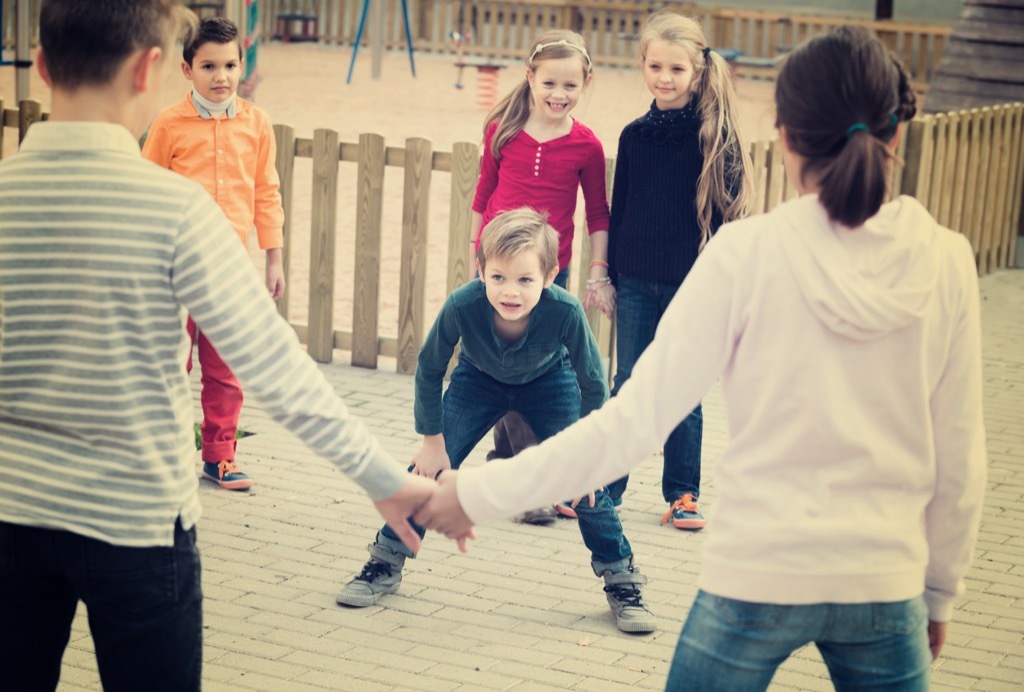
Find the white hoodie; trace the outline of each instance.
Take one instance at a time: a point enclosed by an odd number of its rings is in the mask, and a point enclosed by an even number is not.
[[[698,585],[707,592],[739,600],[785,604],[890,602],[925,594],[932,620],[947,621],[972,552],[980,518],[986,469],[981,383],[980,305],[973,251],[964,237],[939,226],[917,201],[907,196],[887,204],[861,228],[851,230],[830,222],[816,195],[804,195],[763,214],[723,226],[696,263],[660,323],[655,339],[635,365],[631,379],[608,404],[557,436],[511,460],[460,472],[458,499],[473,522],[523,511],[613,481],[647,458],[721,376],[728,417],[729,443],[715,467],[718,495]]]

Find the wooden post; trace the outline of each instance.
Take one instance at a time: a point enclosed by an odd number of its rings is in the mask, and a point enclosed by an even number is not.
[[[928,177],[934,181],[931,185],[928,200],[924,205],[937,219],[941,205],[942,199],[949,196],[951,188],[943,186],[946,156],[946,141],[948,129],[948,121],[945,115],[934,115],[933,120],[933,126],[934,142],[931,172]]]
[[[978,183],[981,174],[980,169],[980,152],[982,121],[982,114],[980,109],[970,109],[969,142],[967,176],[963,183],[962,189],[965,200],[963,217],[961,223],[961,232],[970,239],[976,258],[980,246],[975,223],[977,208],[981,203],[979,198],[982,191]]]
[[[30,126],[34,123],[42,120],[42,107],[39,101],[32,99],[24,99],[19,102],[18,120],[19,136],[19,146],[24,139]]]
[[[1009,117],[1010,109],[1008,105],[998,105],[993,107],[992,158],[991,166],[992,170],[991,187],[992,208],[988,215],[991,226],[989,233],[989,270],[1001,269],[1000,259],[1008,242],[1008,234],[1005,222],[1005,209],[1008,203],[1007,188],[1013,176],[1009,170],[1009,140],[1011,124]]]
[[[432,166],[432,146],[430,141],[422,138],[411,138],[406,140],[405,165],[399,308],[397,373],[413,374],[424,337],[424,299],[426,276],[427,232],[429,213],[429,194]]]
[[[469,238],[472,216],[472,204],[480,167],[479,145],[465,142],[454,143],[452,154],[450,205],[451,213],[449,227],[447,276],[446,281],[447,294],[468,281],[474,270],[469,258]]]
[[[287,320],[289,312],[289,299],[290,295],[288,287],[291,277],[290,267],[291,259],[291,237],[292,229],[291,214],[294,202],[293,193],[293,187],[295,152],[295,137],[294,128],[288,125],[273,125],[276,143],[276,157],[275,164],[280,180],[280,191],[284,215],[284,242],[282,250],[282,260],[285,279],[285,290],[278,302],[278,313]]]
[[[765,212],[769,211],[780,202],[784,183],[785,173],[782,158],[782,149],[780,140],[776,138],[770,142],[766,170],[767,182],[766,187]]]
[[[334,294],[337,198],[337,188],[339,157],[338,132],[327,129],[314,130],[310,252],[309,307],[307,344],[308,352],[314,360],[324,363],[331,363],[333,355],[333,298]]]
[[[768,153],[768,142],[756,141],[751,144],[750,156],[752,164],[752,187],[753,197],[751,201],[751,214],[761,213],[765,211],[766,189],[767,176],[766,165]]]
[[[970,148],[970,111],[962,110],[956,114],[958,125],[957,152],[957,164],[955,178],[958,182],[958,194],[953,195],[952,209],[949,220],[949,228],[962,232],[964,225],[964,218],[965,200],[964,189],[968,172]]]
[[[990,203],[989,193],[990,189],[991,138],[992,112],[988,106],[981,108],[979,154],[979,173],[973,227],[973,232],[977,239],[978,268],[980,274],[988,273],[988,249],[989,234],[986,226],[988,218]]]
[[[903,194],[917,196],[919,179],[922,175],[921,165],[924,155],[924,138],[925,124],[923,119],[914,119],[908,123],[905,136],[907,142],[904,157],[904,169],[900,184],[900,188]]]
[[[0,96],[0,159],[2,159],[4,155],[4,140],[5,142],[4,134],[6,130],[4,100],[2,96]],[[2,11],[2,7],[0,7],[0,11]]]
[[[1010,206],[1007,219],[1007,231],[1009,240],[1006,251],[1006,257],[1002,259],[1001,266],[1013,266],[1016,260],[1016,246],[1020,232],[1021,212],[1024,195],[1024,152],[1024,104],[1016,102],[1013,106],[1012,127],[1012,137],[1009,145],[1011,153],[1010,166],[1012,181],[1008,183]]]
[[[376,369],[378,361],[380,262],[382,239],[382,210],[385,167],[385,139],[379,134],[360,134],[359,139],[355,252],[351,363],[355,366]]]
[[[946,123],[946,148],[941,179],[936,187],[940,192],[938,210],[936,217],[940,224],[949,227],[953,201],[957,187],[956,176],[957,157],[961,123],[960,117],[955,113],[936,115],[937,123],[940,119]]]

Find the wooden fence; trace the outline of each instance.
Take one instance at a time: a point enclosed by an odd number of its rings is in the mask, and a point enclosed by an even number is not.
[[[667,0],[458,0],[408,0],[413,40],[417,51],[452,52],[451,32],[470,33],[473,39],[463,47],[465,55],[495,60],[522,60],[534,36],[547,29],[566,28],[580,32],[588,41],[595,64],[618,66],[637,64],[636,38],[650,13],[667,7],[700,20],[714,48],[739,50],[742,54],[737,64],[739,74],[772,76],[776,59],[810,36],[824,33],[837,26],[855,24],[872,29],[902,59],[919,88],[927,84],[939,62],[946,39],[953,29],[950,25],[874,20],[862,17],[820,16],[805,13],[701,8],[698,3]],[[361,3],[342,0],[261,0],[263,36],[273,36],[278,14],[296,13],[316,15],[321,41],[350,45],[356,36]],[[375,0],[385,3],[385,45],[390,48],[405,48],[405,37],[400,0]]]
[[[331,362],[334,349],[351,351],[353,365],[375,368],[381,355],[397,359],[397,372],[411,374],[429,322],[424,309],[429,195],[435,174],[450,175],[446,286],[448,293],[470,276],[465,242],[470,229],[470,207],[479,170],[478,144],[456,143],[451,152],[435,152],[427,139],[410,138],[403,147],[386,146],[380,134],[362,134],[357,142],[340,142],[336,131],[317,128],[312,138],[296,137],[291,126],[274,126],[286,219],[285,271],[291,268],[293,237],[303,230],[292,228],[291,213],[296,203],[294,176],[296,159],[312,159],[308,313],[305,324],[290,320],[313,358],[321,362]],[[897,152],[903,163],[895,167],[891,195],[909,194],[922,201],[940,223],[964,234],[972,242],[980,275],[1013,265],[1018,234],[1022,232],[1022,198],[1024,194],[1024,103],[917,117],[903,132]],[[395,337],[381,335],[378,306],[380,301],[383,192],[386,166],[404,169],[398,323]],[[357,206],[355,221],[352,330],[346,332],[333,329],[339,166],[356,165]],[[797,194],[784,175],[779,141],[757,141],[750,145],[754,180],[753,213],[762,213]],[[46,118],[37,102],[24,101],[18,110],[5,110],[0,102],[4,125],[25,131],[29,123]],[[610,324],[594,311],[589,317],[599,341],[609,353]],[[589,262],[589,248],[584,241],[576,261],[585,268]],[[607,176],[610,195],[615,161],[608,159]],[[579,293],[585,290],[585,272],[577,272]],[[282,299],[279,310],[288,319],[287,299]]]

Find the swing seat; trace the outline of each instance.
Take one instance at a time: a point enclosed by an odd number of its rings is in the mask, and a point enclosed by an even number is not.
[[[285,42],[319,41],[318,18],[316,14],[292,13],[284,13],[276,15],[276,29],[273,38]]]

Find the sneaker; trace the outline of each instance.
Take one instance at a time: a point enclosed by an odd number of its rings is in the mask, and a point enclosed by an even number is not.
[[[534,525],[548,525],[556,521],[559,516],[554,506],[549,506],[542,508],[534,509],[517,516],[514,520],[516,523],[520,523]]]
[[[614,573],[607,570],[604,574],[606,598],[610,607],[616,618],[616,624],[621,631],[636,633],[653,632],[656,628],[656,617],[644,604],[641,586],[647,583],[647,578],[631,566],[630,570]]]
[[[698,505],[692,493],[686,493],[670,506],[669,510],[662,518],[661,523],[665,524],[671,519],[673,526],[679,529],[692,530],[699,530],[705,527],[706,521],[698,509]]]
[[[335,598],[338,604],[356,607],[367,607],[373,605],[384,595],[396,592],[401,584],[405,556],[394,552],[388,548],[377,544],[370,544],[371,559],[364,565],[360,574],[342,588]]]
[[[221,488],[232,490],[245,490],[252,487],[253,482],[249,476],[239,470],[234,460],[225,460],[217,462],[203,462],[202,477],[217,483]]]
[[[554,507],[557,514],[570,519],[578,519],[578,516],[575,510],[571,505],[571,501],[558,502]]]

